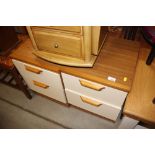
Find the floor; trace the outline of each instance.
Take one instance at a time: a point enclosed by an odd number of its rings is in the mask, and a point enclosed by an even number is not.
[[[2,84],[0,84],[0,128],[7,129],[5,128],[15,129],[13,128],[22,129],[34,129],[32,128],[41,129],[75,129],[109,129],[116,128],[118,124],[107,120],[91,114],[83,111],[72,106],[68,107],[65,106],[57,103],[39,95],[38,95],[33,92],[33,98],[30,100],[26,98],[24,94],[20,91]]]

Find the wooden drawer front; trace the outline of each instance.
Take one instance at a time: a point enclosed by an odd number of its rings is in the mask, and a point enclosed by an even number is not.
[[[35,41],[36,41],[37,46],[39,50],[46,50],[52,52],[59,53],[57,54],[62,54],[75,57],[81,57],[82,48],[81,47],[81,37],[79,36],[75,36],[69,35],[62,33],[57,33],[52,31],[48,31],[34,30],[33,32]]]
[[[56,73],[42,69],[38,67],[15,60],[13,60],[13,62],[20,73],[28,85],[30,89],[31,89],[41,94],[43,94],[47,96],[62,102],[65,103],[66,103],[66,99],[60,76],[58,73]]]
[[[62,75],[64,83],[66,89],[72,90],[82,94],[87,95],[93,98],[100,100],[104,102],[106,102],[118,107],[118,108],[122,107],[122,106],[127,95],[127,92],[122,91],[106,86],[90,81],[77,77],[73,76],[63,73],[62,74]]]
[[[73,32],[80,33],[82,28],[81,26],[41,26],[39,27],[50,28],[58,30],[66,31]]]
[[[117,107],[111,105],[111,104],[98,100],[95,99],[73,91],[66,89],[65,92],[66,90],[67,99],[69,103],[76,106],[89,111],[98,115],[102,116],[111,120],[116,121],[117,117],[118,118],[120,111],[121,110]]]

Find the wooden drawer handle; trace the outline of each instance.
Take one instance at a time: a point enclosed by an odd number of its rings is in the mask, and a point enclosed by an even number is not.
[[[29,66],[26,66],[25,64],[25,69],[28,71],[38,74],[39,74],[43,71],[35,68],[33,68]]]
[[[33,81],[34,85],[35,85],[42,88],[47,89],[49,86],[43,83],[37,82],[38,81]]]
[[[101,85],[94,85],[94,84],[83,80],[79,80],[81,85],[85,87],[87,87],[95,90],[100,91],[103,89],[105,89],[105,87]]]
[[[81,96],[80,96],[82,101],[89,104],[97,107],[101,105],[102,105],[102,104],[96,101],[91,100],[91,99]]]

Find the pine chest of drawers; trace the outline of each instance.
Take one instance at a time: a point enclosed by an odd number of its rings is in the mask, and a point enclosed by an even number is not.
[[[61,64],[66,65],[73,66],[88,67],[92,67],[102,46],[107,35],[107,27],[95,26],[36,26],[32,27],[27,27],[28,32],[34,47],[36,51],[35,50],[34,54],[44,59],[52,62]]]

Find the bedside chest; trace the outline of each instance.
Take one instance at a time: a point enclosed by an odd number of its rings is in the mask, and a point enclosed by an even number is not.
[[[107,35],[108,30],[107,27],[95,26],[35,26],[33,27],[27,27],[27,29],[35,50],[34,54],[46,60],[56,63],[70,66],[91,67],[93,66],[102,46]]]

